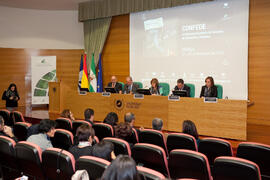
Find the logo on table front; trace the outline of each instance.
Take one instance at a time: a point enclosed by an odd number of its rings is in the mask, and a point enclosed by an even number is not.
[[[122,99],[115,99],[114,104],[116,109],[121,110],[124,108],[124,103]]]

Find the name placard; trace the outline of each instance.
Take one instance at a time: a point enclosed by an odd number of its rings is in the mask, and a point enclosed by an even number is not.
[[[134,99],[144,99],[144,94],[134,94]]]
[[[106,97],[110,97],[111,95],[111,93],[109,92],[102,92],[102,96]]]
[[[87,93],[87,91],[79,91],[79,95],[86,95]]]
[[[170,95],[169,97],[168,95],[168,100],[171,101],[180,101],[180,96]]]
[[[204,97],[204,102],[207,103],[217,103],[218,101],[219,100],[215,97]]]

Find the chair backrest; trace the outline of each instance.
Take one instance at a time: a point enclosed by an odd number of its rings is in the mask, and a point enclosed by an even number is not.
[[[122,87],[122,92],[124,89],[124,83],[122,82],[117,81],[119,82],[117,83],[120,83]]]
[[[185,83],[185,86],[186,84],[189,88],[190,86],[190,97],[195,97],[195,85],[190,83]]]
[[[11,117],[10,116],[10,111],[6,109],[0,109],[0,117],[1,115],[4,119],[5,123],[5,125],[12,126],[14,125],[14,123]]]
[[[7,167],[11,169],[18,169],[17,164],[15,156],[15,150],[14,148],[16,144],[16,142],[12,139],[8,137],[4,136],[0,136],[0,164],[3,166]]]
[[[186,149],[196,151],[198,151],[196,139],[192,136],[188,134],[182,133],[170,133],[167,138],[167,144],[168,152],[169,152],[175,149]]]
[[[148,180],[159,180],[166,179],[164,175],[159,172],[156,171],[145,167],[139,166],[137,166],[137,169],[141,177],[141,179]]]
[[[210,168],[207,157],[201,153],[194,151],[190,150],[178,149],[177,150],[173,150],[170,152],[169,159],[169,171],[170,169],[171,178],[177,179],[180,178],[191,178],[203,180],[211,180],[211,173]]]
[[[102,140],[110,142],[114,144],[114,152],[117,157],[120,154],[128,155],[131,156],[131,149],[129,143],[126,141],[118,138],[108,137],[106,138],[105,138]]]
[[[170,92],[170,85],[168,83],[163,82],[159,83],[159,84],[163,91],[163,95],[162,93],[163,96],[168,96]]]
[[[246,159],[256,163],[259,166],[262,178],[263,179],[267,178],[270,179],[270,146],[265,144],[250,142],[244,142],[240,143],[237,149],[237,157]]]
[[[76,170],[85,170],[88,172],[89,178],[90,179],[97,179],[101,177],[106,168],[106,167],[110,165],[110,162],[101,158],[90,156],[81,156],[76,162]]]
[[[24,116],[23,116],[21,112],[17,111],[13,111],[12,113],[13,113],[14,122],[16,123],[17,122],[25,122]]]
[[[37,179],[44,179],[44,173],[42,167],[42,160],[41,156],[42,152],[41,148],[37,145],[36,144],[24,141],[20,141],[22,142],[17,143],[15,147],[15,151],[17,160],[19,167],[19,168],[23,174],[28,176],[33,177]]]
[[[82,125],[86,124],[90,126],[91,127],[93,126],[88,122],[84,120],[76,120],[72,122],[72,131],[73,135],[76,135],[77,128],[81,126]]]
[[[215,84],[215,85],[217,88],[217,93],[218,93],[217,97],[218,99],[222,99],[223,97],[223,86],[218,84]]]
[[[144,143],[136,143],[132,149],[132,156],[138,165],[142,165],[145,167],[150,168],[154,170],[158,171],[168,177],[170,177],[169,169],[168,168],[168,164],[166,156],[164,149],[158,146],[150,144]]]
[[[13,131],[15,136],[18,140],[19,141],[26,141],[27,137],[28,137],[27,132],[28,134],[28,129],[31,125],[31,123],[22,122],[19,122],[15,123],[13,127]]]
[[[113,134],[113,129],[111,125],[104,123],[95,123],[93,126],[93,127],[95,131],[95,135],[99,138],[100,142],[103,138],[108,137],[113,137],[114,133]]]
[[[131,135],[127,140],[129,143],[134,144],[138,143],[139,141],[137,130],[134,128],[132,128],[132,134]]]
[[[48,179],[53,180],[62,180],[71,179],[71,178],[75,171],[75,160],[72,154],[67,151],[56,148],[49,148],[42,152],[42,162],[44,171],[47,176]]]
[[[217,138],[205,138],[201,140],[200,141],[199,148],[199,152],[200,152],[207,156],[210,165],[211,167],[214,163],[214,161],[217,157],[222,156],[232,156],[233,154],[233,152],[231,144],[229,141]]]
[[[245,159],[233,157],[225,157],[221,156],[216,159],[214,163],[213,173],[213,179],[216,180],[226,180],[224,179],[235,180],[261,180],[260,170],[257,164]]]
[[[138,88],[143,88],[143,86],[142,82],[133,82],[133,83],[138,85],[140,87]]]
[[[51,138],[52,143],[53,147],[54,147],[61,149],[68,150],[73,144],[73,138],[74,138],[72,133],[70,131],[63,129],[56,129],[56,131],[53,138]]]
[[[64,129],[70,131],[72,131],[72,121],[70,119],[66,118],[65,118],[59,117],[61,118],[58,118],[55,120],[57,124],[56,123],[56,128],[59,129]]]
[[[163,148],[166,154],[167,157],[168,155],[167,147],[164,135],[161,131],[159,131],[151,129],[145,129],[141,131],[139,135],[139,139],[140,143],[146,143],[153,144],[159,146]]]

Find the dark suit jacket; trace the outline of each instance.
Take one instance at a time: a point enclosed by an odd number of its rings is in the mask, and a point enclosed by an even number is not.
[[[133,83],[132,86],[132,92],[134,95],[137,91],[138,88],[139,90],[139,86],[137,84]],[[125,84],[124,87],[124,91],[123,92],[127,94],[131,93],[130,92],[127,84]]]
[[[217,91],[217,87],[216,86],[212,86],[210,89],[210,96],[207,97],[217,97],[217,93],[218,95]],[[206,87],[207,88],[206,86],[202,86],[201,93],[200,92],[200,97],[204,97],[204,92]]]
[[[122,85],[120,83],[116,82],[115,87],[115,88],[116,93],[120,93],[118,92],[122,91]],[[107,86],[108,87],[112,87],[112,82],[109,82]]]
[[[185,90],[187,93],[187,97],[190,97],[190,87],[184,84],[184,86],[182,90]],[[174,89],[175,90],[180,90],[176,85]]]

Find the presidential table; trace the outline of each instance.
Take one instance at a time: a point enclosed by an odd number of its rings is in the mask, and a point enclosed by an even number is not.
[[[182,128],[182,122],[185,120],[192,120],[196,125],[200,135],[218,137],[241,140],[246,140],[247,110],[247,101],[243,100],[236,100],[220,99],[215,103],[205,103],[203,98],[186,98],[182,97],[179,101],[170,101],[167,96],[145,96],[142,98],[135,99],[133,95],[119,94],[112,94],[105,96],[101,93],[87,93],[84,95],[80,94],[76,89],[70,87],[66,84],[57,82],[51,82],[49,85],[49,103],[49,114],[51,119],[56,119],[62,110],[66,109],[70,109],[73,113],[76,119],[84,119],[84,110],[87,108],[92,108],[95,112],[95,121],[103,121],[108,112],[116,112],[119,117],[119,122],[123,122],[125,113],[130,112],[134,113],[136,118],[135,123],[137,127],[151,128],[152,119],[156,117],[163,119],[163,130],[181,132]]]

